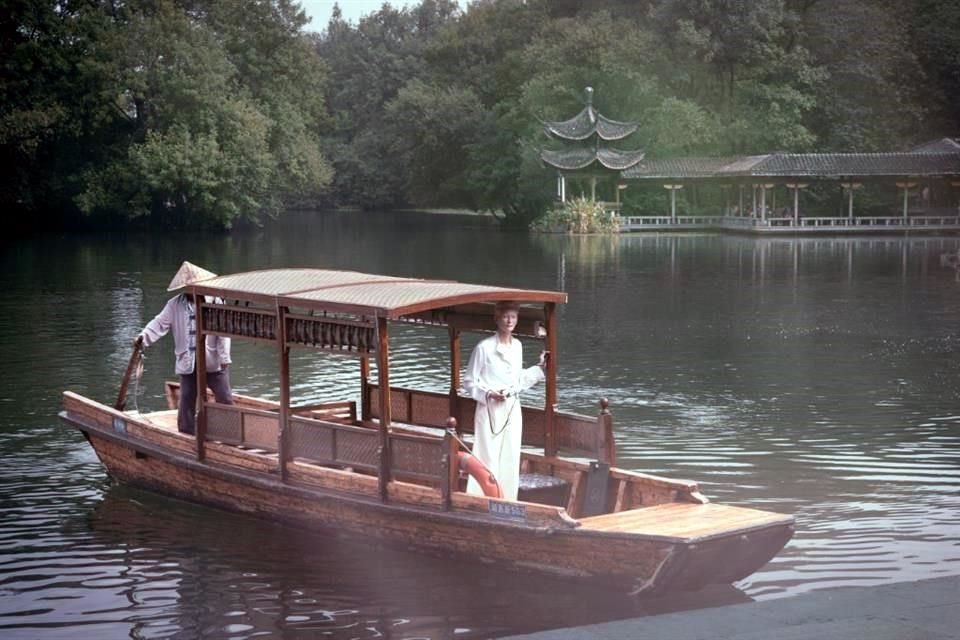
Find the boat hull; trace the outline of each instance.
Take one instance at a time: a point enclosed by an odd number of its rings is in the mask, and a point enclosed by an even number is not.
[[[131,435],[137,420],[92,402],[82,411],[63,411],[61,419],[82,431],[112,477],[119,481],[178,498],[322,532],[365,537],[466,560],[493,562],[521,570],[622,585],[624,589],[640,592],[698,588],[710,583],[729,584],[759,569],[784,546],[793,533],[792,519],[785,518],[778,524],[688,541],[666,536],[592,530],[565,516],[562,509],[554,520],[538,515],[537,506],[520,503],[504,508],[500,501],[492,501],[488,512],[399,500],[380,501],[376,496],[280,481],[279,473],[236,468],[215,460],[199,461],[188,452]],[[464,495],[463,500],[483,500]]]

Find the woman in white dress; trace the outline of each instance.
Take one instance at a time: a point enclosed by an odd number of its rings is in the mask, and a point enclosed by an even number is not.
[[[544,379],[545,352],[541,353],[539,365],[523,369],[521,343],[512,335],[518,323],[519,306],[512,302],[498,302],[495,307],[496,334],[480,341],[472,352],[463,381],[464,388],[477,403],[474,424],[475,439],[473,453],[495,476],[506,499],[517,499],[522,433],[522,415],[519,394]],[[483,490],[471,476],[468,481],[467,492],[483,496]]]

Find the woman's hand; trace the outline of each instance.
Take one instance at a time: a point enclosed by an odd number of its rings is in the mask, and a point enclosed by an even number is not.
[[[492,400],[500,402],[506,399],[505,391],[487,391],[486,398],[488,402]]]

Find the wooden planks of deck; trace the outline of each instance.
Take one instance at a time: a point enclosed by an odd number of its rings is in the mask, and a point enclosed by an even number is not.
[[[578,519],[582,528],[590,530],[654,535],[693,540],[722,534],[727,535],[775,525],[791,525],[793,518],[781,514],[733,506],[713,504],[672,503]]]

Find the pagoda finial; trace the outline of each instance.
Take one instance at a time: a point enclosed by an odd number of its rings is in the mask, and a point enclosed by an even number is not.
[[[587,106],[592,106],[593,94],[594,90],[591,86],[587,86],[584,91],[585,95],[585,102]]]

